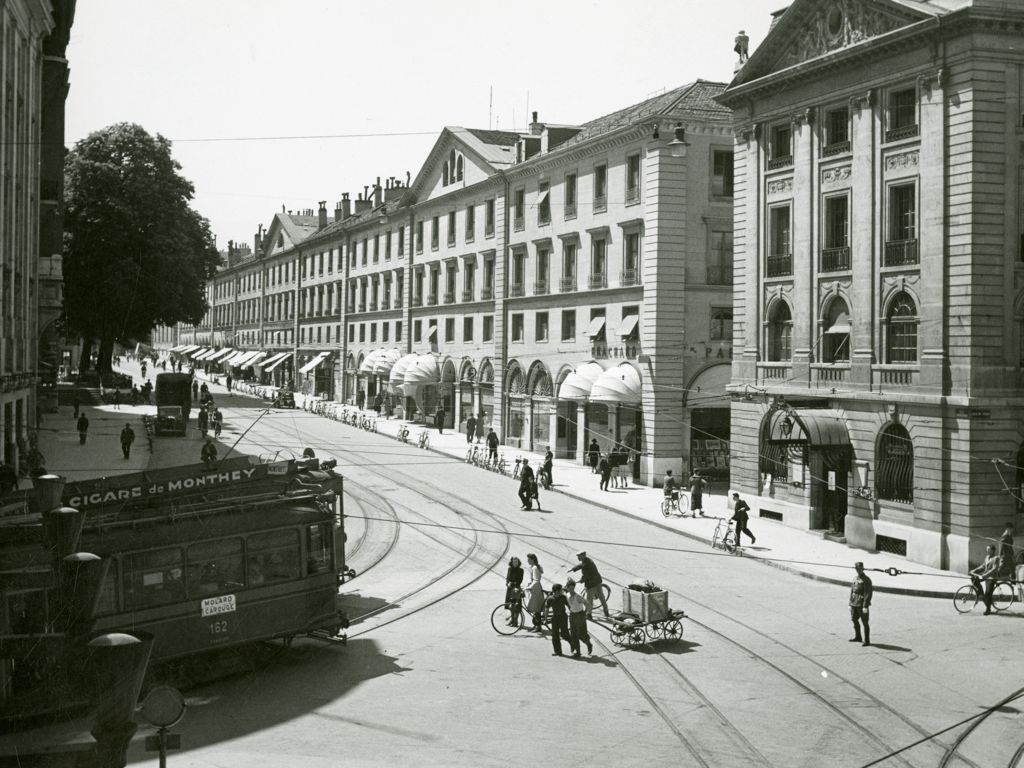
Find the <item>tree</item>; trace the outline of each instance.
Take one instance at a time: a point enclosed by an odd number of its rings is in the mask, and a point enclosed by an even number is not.
[[[155,326],[199,322],[208,309],[204,286],[221,262],[207,221],[189,206],[194,192],[192,184],[178,173],[181,167],[171,156],[171,143],[159,134],[153,137],[137,124],[120,123],[90,134],[74,146],[65,163],[65,219],[64,276],[65,313],[68,326],[82,337],[87,348],[98,342],[98,370],[109,373],[114,343],[145,339]],[[83,354],[83,370],[88,364],[88,356]]]

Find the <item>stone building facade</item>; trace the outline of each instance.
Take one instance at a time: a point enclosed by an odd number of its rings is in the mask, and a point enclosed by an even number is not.
[[[736,149],[734,343],[732,430],[733,486],[757,498],[760,514],[800,528],[826,530],[858,547],[889,551],[929,565],[963,570],[981,558],[986,544],[1008,521],[1020,521],[1024,435],[1024,246],[1022,97],[1024,93],[1024,8],[992,0],[920,3],[895,0],[796,0],[778,15],[768,35],[719,100],[734,110]]]

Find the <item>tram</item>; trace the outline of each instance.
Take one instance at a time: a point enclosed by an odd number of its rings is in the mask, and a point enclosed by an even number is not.
[[[78,549],[110,560],[93,615],[95,632],[143,631],[154,635],[151,661],[162,662],[265,640],[312,634],[334,639],[348,623],[337,605],[338,585],[344,572],[343,477],[330,469],[321,469],[315,459],[260,464],[241,458],[223,462],[213,470],[197,465],[70,484],[63,491],[63,503],[86,513]],[[5,593],[2,604],[8,614],[0,617],[15,634],[45,634],[53,623],[52,593],[44,589]],[[38,568],[50,562],[36,535],[34,542],[22,541],[15,547],[7,535],[0,551],[5,570]],[[33,526],[18,525],[23,532]]]

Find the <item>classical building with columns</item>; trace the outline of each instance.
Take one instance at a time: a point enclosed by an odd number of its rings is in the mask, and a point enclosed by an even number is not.
[[[1024,242],[1024,120],[1024,6],[989,0],[902,1],[794,0],[777,18],[765,39],[719,99],[733,110],[736,135],[735,204],[734,364],[732,382],[732,484],[755,501],[761,516],[846,540],[857,547],[906,555],[910,560],[963,571],[978,560],[1007,522],[1020,522],[1024,457]]]

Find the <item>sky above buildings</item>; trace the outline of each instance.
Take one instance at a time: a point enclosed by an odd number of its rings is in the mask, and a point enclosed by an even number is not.
[[[173,140],[173,154],[196,189],[194,207],[208,219],[222,249],[230,239],[250,243],[259,224],[268,224],[275,211],[314,208],[325,199],[331,212],[344,191],[354,198],[378,178],[415,176],[444,125],[524,130],[534,110],[542,122],[579,124],[696,79],[729,82],[735,61],[734,37],[741,28],[749,35],[751,52],[764,39],[772,12],[787,3],[768,0],[524,0],[513,5],[446,0],[355,3],[300,0],[92,0],[78,3],[68,54],[71,70],[66,137],[69,145],[107,125],[128,120]]]

